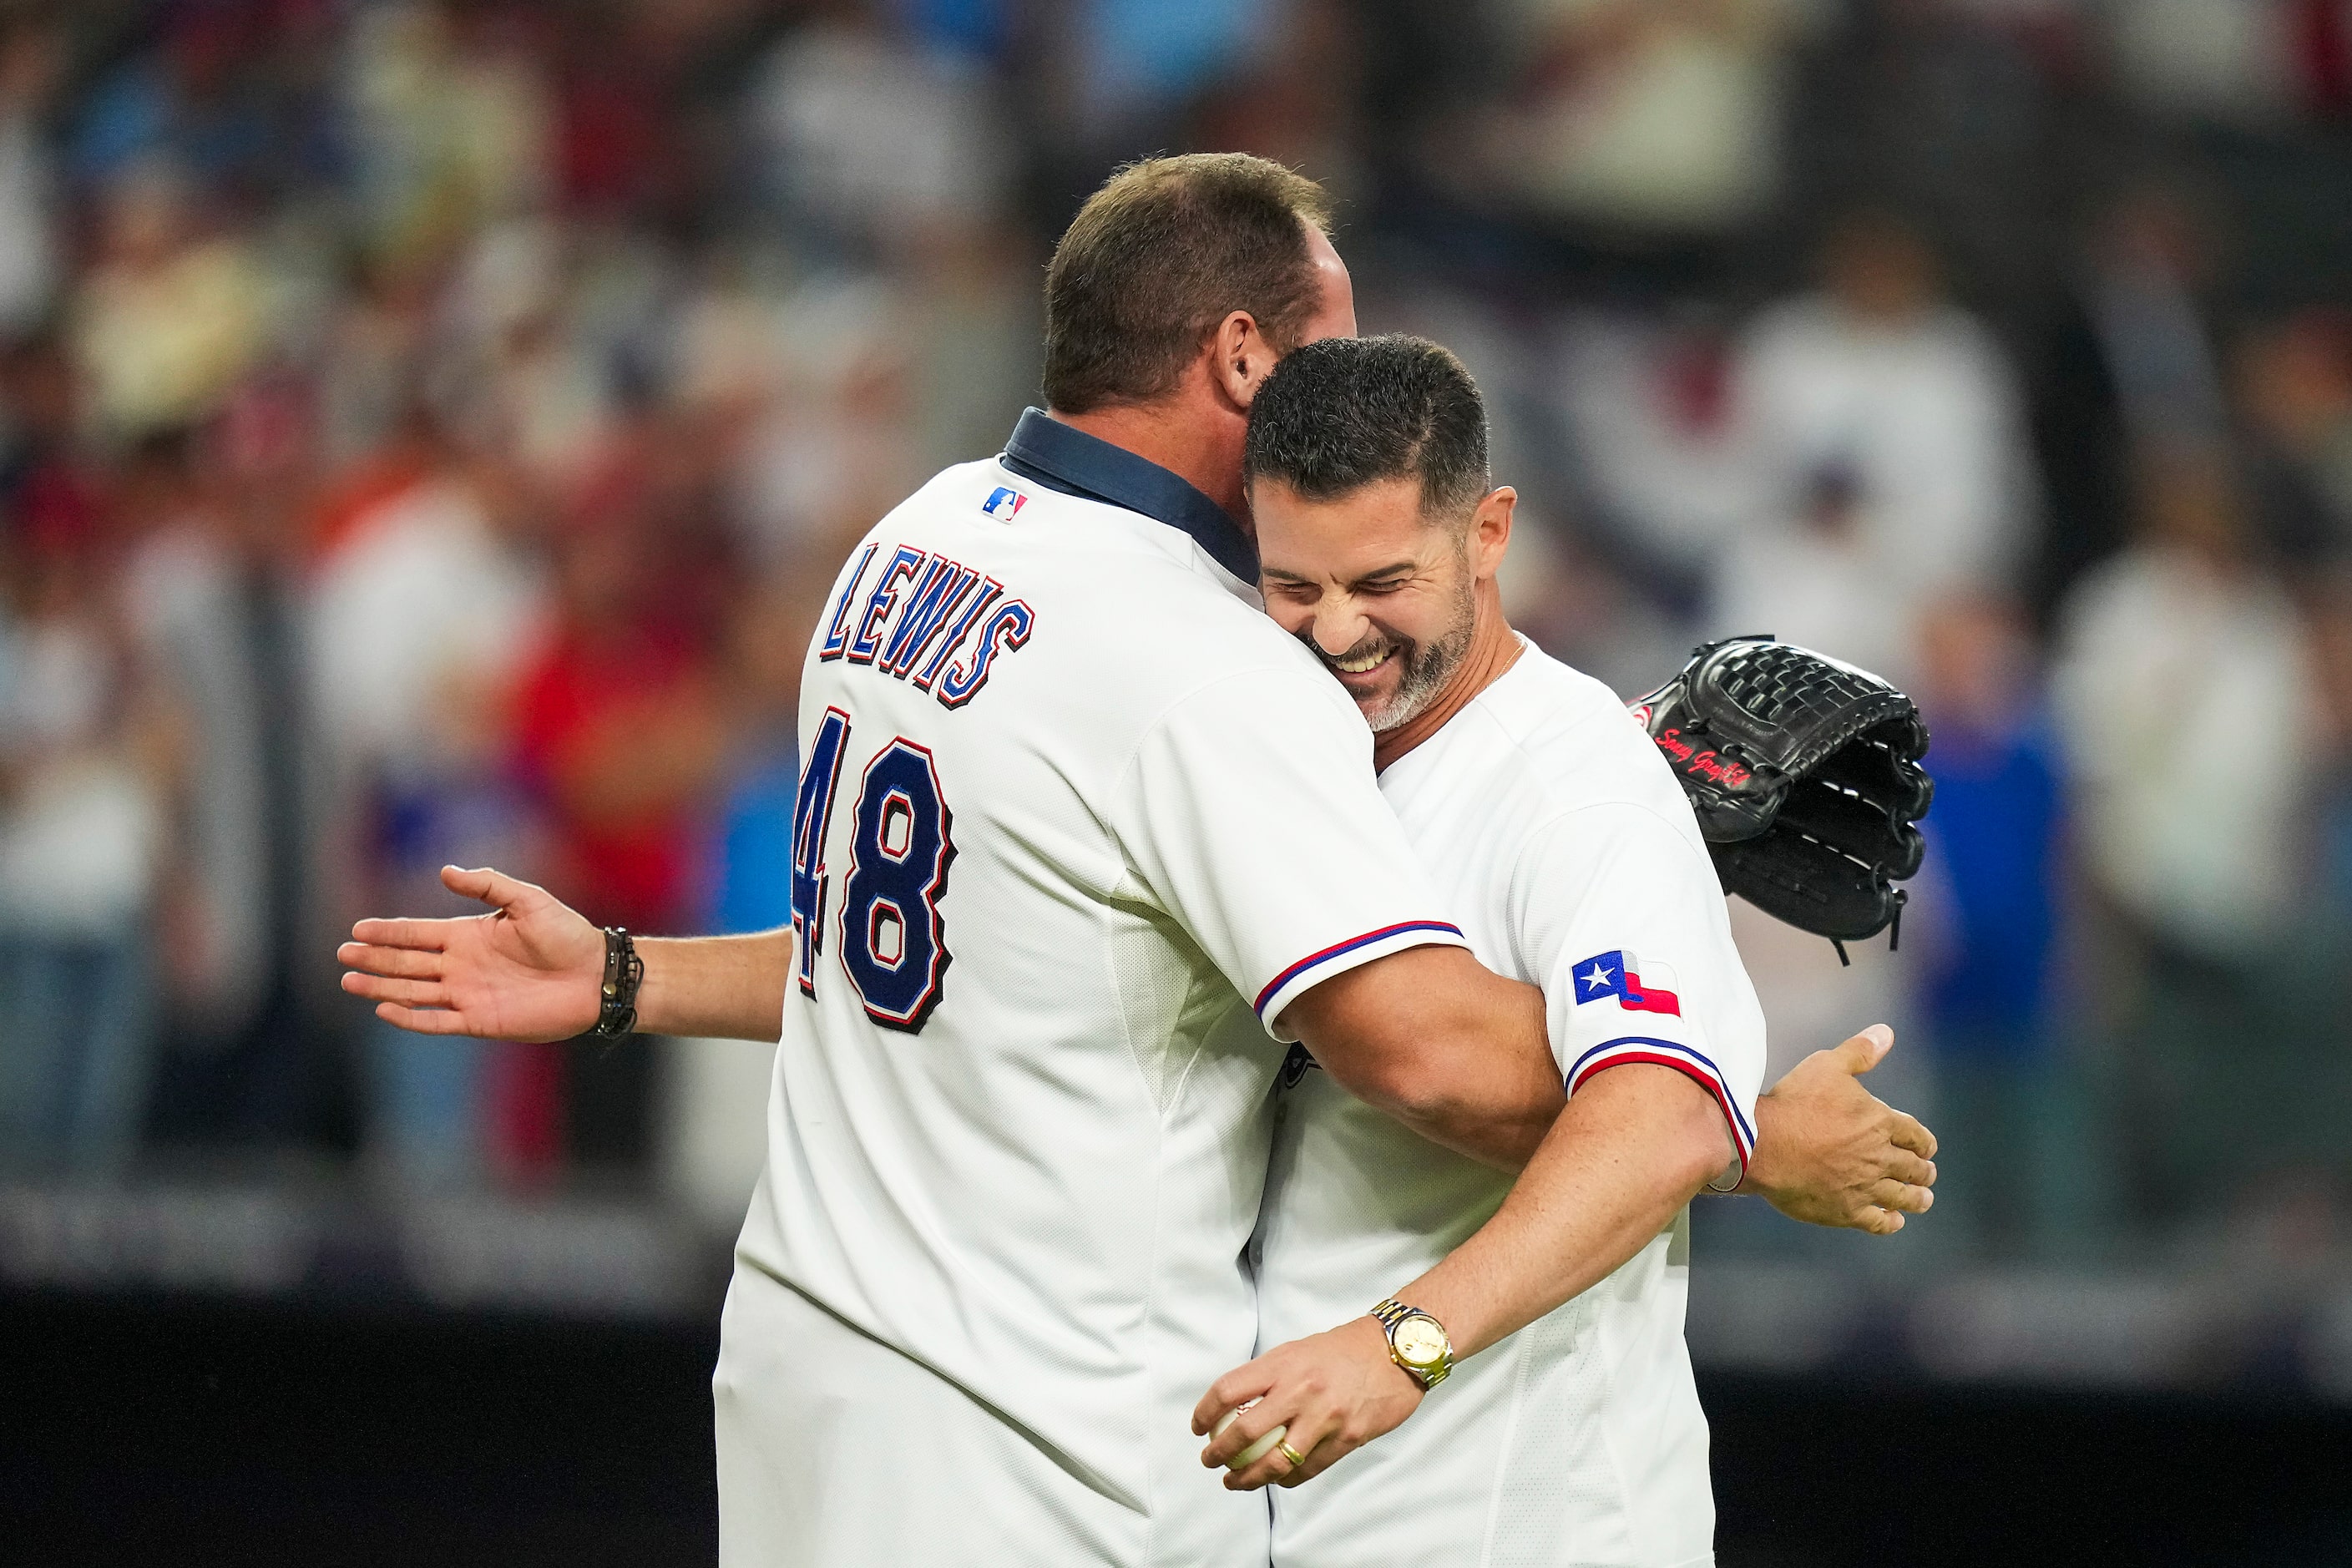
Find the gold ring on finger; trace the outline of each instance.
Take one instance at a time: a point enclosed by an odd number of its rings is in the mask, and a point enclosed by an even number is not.
[[[1302,1468],[1307,1461],[1307,1456],[1298,1451],[1286,1441],[1281,1441],[1276,1444],[1277,1450],[1287,1459],[1293,1470]]]

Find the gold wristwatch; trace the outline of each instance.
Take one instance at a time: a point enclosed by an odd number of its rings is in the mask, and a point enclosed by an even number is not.
[[[1372,1308],[1370,1313],[1385,1331],[1392,1361],[1426,1391],[1444,1380],[1453,1369],[1454,1359],[1451,1340],[1440,1321],[1429,1313],[1388,1298]]]

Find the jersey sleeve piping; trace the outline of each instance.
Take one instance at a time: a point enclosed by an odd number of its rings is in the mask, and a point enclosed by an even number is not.
[[[1436,921],[1416,921],[1391,924],[1332,945],[1297,961],[1275,977],[1258,994],[1253,1005],[1261,1022],[1269,1026],[1297,995],[1329,976],[1396,952],[1435,942],[1447,945],[1467,945],[1462,931],[1453,923]]]
[[[1571,1065],[1563,1084],[1570,1096],[1599,1072],[1622,1064],[1645,1063],[1671,1068],[1693,1079],[1711,1094],[1724,1116],[1744,1175],[1752,1156],[1756,1138],[1718,1067],[1706,1054],[1685,1043],[1657,1037],[1632,1036],[1608,1039],[1590,1048]]]

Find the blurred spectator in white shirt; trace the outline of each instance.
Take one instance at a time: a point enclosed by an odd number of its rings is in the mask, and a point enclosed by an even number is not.
[[[2138,540],[2122,554],[2086,574],[2063,608],[2053,695],[2076,795],[2083,853],[2095,880],[2125,914],[2176,947],[2224,964],[2252,960],[2301,904],[2304,816],[2315,756],[2310,717],[2319,707],[2304,631],[2289,598],[2262,567],[2227,469],[2217,458],[2179,453],[2147,458],[2141,476]]]
[[[1757,530],[1734,538],[1720,553],[1708,616],[1711,635],[1768,634],[1830,653],[1907,686],[1918,666],[1914,639],[1916,602],[1889,586],[1863,521],[1865,503],[1856,470],[1832,461],[1811,476],[1794,524]]]
[[[2217,454],[2179,448],[2142,458],[2135,543],[2081,579],[2063,608],[2052,696],[2073,786],[2072,816],[2091,892],[2085,947],[2106,978],[2106,1087],[2126,1184],[2142,1215],[2180,1217],[2235,1203],[2273,1205],[2266,1175],[2304,1151],[2340,1157],[2341,1139],[2322,1106],[2343,1061],[2331,963],[2314,963],[2306,942],[2319,879],[2312,849],[2326,725],[2312,647],[2301,616],[2254,539],[2230,468]]]
[[[151,921],[165,826],[161,791],[168,744],[161,715],[145,693],[96,574],[97,552],[32,543],[20,552],[21,584],[12,604],[0,602],[0,995],[8,999],[0,1037],[0,1159],[12,1164],[114,1169],[133,1152],[152,1070],[154,1020]]]
[[[796,30],[778,45],[752,91],[750,121],[783,210],[819,237],[860,256],[920,240],[929,230],[987,222],[1000,210],[1012,172],[1010,130],[988,79],[968,61],[947,52],[925,51],[845,5],[845,13]]]
[[[2257,130],[2276,131],[2302,120],[2340,117],[2352,104],[2352,80],[2347,80],[2342,49],[2344,16],[2328,0],[2105,0],[2104,30],[2121,86],[2142,104],[2158,110]]]
[[[838,561],[860,534],[921,479],[922,456],[916,444],[912,352],[898,321],[904,299],[878,281],[847,282],[817,280],[795,291],[774,314],[770,344],[778,378],[759,416],[746,431],[732,479],[734,518],[746,555],[761,568],[773,568],[805,553],[814,560]]]
[[[1516,89],[1493,117],[1483,138],[1482,177],[1517,206],[1546,216],[1649,237],[1722,234],[1756,213],[1777,189],[1782,137],[1781,52],[1806,7],[1788,0],[1516,0],[1498,8],[1498,30]]]
[[[474,717],[539,629],[545,593],[537,562],[520,551],[466,465],[449,461],[356,520],[331,556],[319,564],[312,592],[312,679],[325,738],[350,756],[374,763],[436,771],[474,763],[480,750]]]
[[[1741,441],[1733,406],[1731,344],[1717,324],[1705,319],[1652,321],[1626,313],[1591,310],[1571,319],[1561,335],[1558,367],[1549,378],[1591,488],[1591,503],[1638,562],[1687,599],[1713,584],[1724,548],[1755,528],[1764,509],[1755,466]]]
[[[1824,473],[1850,475],[1849,514],[1840,525],[1865,596],[1896,615],[1903,637],[1933,595],[2003,579],[2024,553],[2036,512],[2018,393],[2004,354],[1983,327],[1944,296],[1935,258],[1915,229],[1886,215],[1864,214],[1838,225],[1822,250],[1822,289],[1769,310],[1748,330],[1738,372],[1735,398],[1767,514],[1797,521],[1789,547],[1802,552],[1808,523],[1818,524]],[[1727,594],[1741,592],[1727,563]]]
[[[531,469],[538,482],[556,489],[583,482],[599,460],[617,418],[610,344],[599,343],[593,305],[604,302],[594,263],[602,258],[606,281],[626,258],[588,254],[562,226],[543,218],[520,218],[488,226],[462,252],[441,300],[428,374],[433,400],[449,425],[499,446]]]
[[[509,464],[432,442],[433,461],[413,483],[364,510],[314,571],[309,605],[311,698],[343,829],[364,868],[362,885],[375,905],[423,911],[455,904],[436,880],[443,864],[530,863],[525,818],[503,774],[506,707],[521,662],[545,632],[548,586],[528,536],[530,503]],[[364,1026],[362,1140],[383,1173],[405,1184],[444,1185],[475,1181],[486,1167],[485,1072],[494,1047],[415,1036],[373,1018]]]

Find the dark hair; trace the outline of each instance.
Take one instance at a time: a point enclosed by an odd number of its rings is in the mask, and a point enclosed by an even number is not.
[[[1278,352],[1290,348],[1318,302],[1305,225],[1328,228],[1329,202],[1317,184],[1276,163],[1240,153],[1152,158],[1121,168],[1084,205],[1055,248],[1046,277],[1044,392],[1050,407],[1066,414],[1153,399],[1172,391],[1212,329],[1234,310],[1250,312]]]
[[[1481,397],[1465,366],[1447,349],[1422,338],[1393,335],[1323,341],[1290,352],[1260,385],[1252,406],[1244,454],[1244,480],[1276,479],[1309,500],[1328,500],[1382,479],[1419,478],[1423,515],[1453,521],[1469,513],[1489,487],[1487,432]]]

